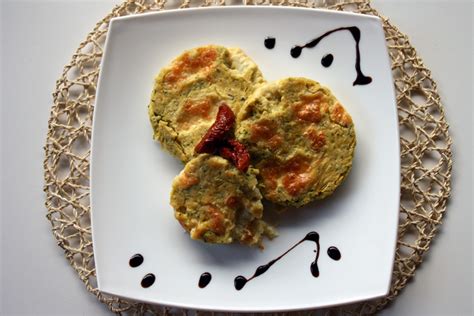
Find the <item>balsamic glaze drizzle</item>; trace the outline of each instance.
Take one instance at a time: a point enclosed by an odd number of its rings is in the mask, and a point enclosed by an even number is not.
[[[129,263],[130,267],[134,268],[139,266],[143,263],[144,259],[142,255],[140,254],[135,254],[130,258]]]
[[[259,266],[251,277],[247,278],[241,275],[234,278],[234,286],[236,290],[241,290],[246,284],[246,283],[263,274],[269,270],[271,266],[277,262],[302,243],[306,241],[311,241],[315,242],[316,246],[315,252],[316,254],[315,260],[310,264],[310,270],[313,277],[319,277],[320,274],[318,265],[318,261],[320,254],[320,245],[319,240],[320,238],[318,233],[314,231],[308,233],[305,237],[291,247],[278,257],[268,262],[267,264]],[[155,275],[152,273],[148,273],[142,278],[141,285],[143,288],[147,288],[153,285],[156,279]],[[209,272],[205,272],[200,275],[198,285],[200,288],[204,288],[212,281],[212,276]],[[332,246],[327,249],[327,253],[330,258],[337,261],[341,259],[341,254],[338,248],[334,246]],[[134,268],[139,266],[143,263],[144,259],[141,254],[134,254],[129,261],[129,265]]]
[[[295,244],[281,255],[275,259],[271,260],[271,261],[264,265],[259,266],[251,277],[247,278],[241,275],[237,276],[234,280],[234,286],[236,290],[241,290],[246,284],[248,282],[264,273],[274,264],[299,245],[305,241],[311,241],[315,242],[316,246],[316,256],[315,260],[311,263],[310,270],[314,277],[318,277],[319,275],[318,261],[320,252],[319,235],[318,233],[313,231],[309,233],[301,240]]]
[[[212,275],[210,273],[206,272],[204,272],[200,277],[198,284],[199,287],[201,288],[205,288],[210,282],[212,278]]]
[[[141,282],[141,286],[144,288],[147,288],[154,284],[155,280],[156,279],[154,274],[150,273],[147,273],[143,278]]]
[[[276,43],[276,39],[272,37],[268,37],[264,40],[264,44],[267,49],[272,49],[274,48]]]
[[[301,54],[303,48],[313,48],[318,45],[321,40],[331,34],[338,31],[346,30],[350,32],[355,42],[356,46],[356,59],[355,68],[357,73],[357,77],[353,83],[353,85],[366,85],[372,82],[372,78],[363,74],[360,67],[360,53],[359,44],[361,35],[359,27],[353,26],[348,27],[342,27],[338,28],[328,31],[320,36],[302,46],[295,46],[291,49],[290,53],[293,58],[298,58]]]

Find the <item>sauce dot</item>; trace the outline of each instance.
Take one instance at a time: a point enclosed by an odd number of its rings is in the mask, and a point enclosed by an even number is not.
[[[141,286],[144,288],[147,288],[154,284],[155,280],[156,279],[154,274],[150,273],[148,273],[148,274],[144,276],[141,282]]]
[[[328,248],[327,253],[330,258],[337,261],[341,259],[341,254],[338,248],[333,246],[332,246]]]
[[[212,278],[212,275],[210,273],[206,272],[201,275],[199,280],[198,285],[201,288],[205,288],[210,282]]]
[[[130,267],[134,268],[139,266],[143,263],[144,259],[142,255],[140,254],[135,254],[130,258],[129,263]]]
[[[268,37],[264,40],[264,44],[267,49],[272,49],[274,48],[276,43],[276,39],[272,37]]]
[[[326,54],[321,60],[322,67],[323,66],[327,68],[330,67],[334,59],[333,55],[331,54]]]
[[[248,281],[245,277],[241,276],[237,276],[234,280],[234,286],[236,290],[240,290],[245,286]]]
[[[293,58],[297,58],[301,55],[302,49],[304,47],[299,46],[295,46],[290,50],[290,54]]]

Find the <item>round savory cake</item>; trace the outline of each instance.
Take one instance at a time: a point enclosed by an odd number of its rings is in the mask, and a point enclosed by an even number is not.
[[[187,50],[171,62],[168,66],[164,67],[156,78],[150,104],[148,108],[149,116],[154,132],[154,139],[159,141],[165,149],[185,163],[194,156],[194,148],[213,122],[220,103],[224,102],[229,105],[232,110],[237,113],[249,95],[254,91],[255,87],[264,82],[263,76],[255,63],[240,48],[228,48],[220,46],[210,45]]]
[[[264,236],[271,238],[276,236],[275,230],[261,219],[263,211],[262,196],[257,186],[256,170],[251,168],[245,173],[241,172],[231,163],[222,157],[205,154],[201,154],[189,161],[183,170],[173,181],[170,201],[175,213],[175,217],[192,238],[211,243],[230,243],[236,241],[248,245],[256,245],[262,247],[262,240]]]
[[[315,199],[321,199],[331,194],[342,182],[351,168],[356,141],[354,127],[351,117],[329,89],[323,87],[317,82],[304,78],[286,78],[275,82],[265,84],[259,87],[243,106],[237,117],[236,138],[247,146],[252,158],[252,163],[259,171],[259,186],[265,198],[277,204],[299,207]]]

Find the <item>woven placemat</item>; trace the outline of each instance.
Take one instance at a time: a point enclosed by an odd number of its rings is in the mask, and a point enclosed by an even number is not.
[[[133,302],[100,293],[97,289],[91,236],[89,198],[90,191],[89,184],[90,139],[96,87],[106,34],[110,20],[115,17],[180,7],[241,4],[250,5],[282,5],[350,11],[379,16],[378,12],[371,7],[368,0],[350,1],[267,0],[263,1],[230,0],[182,0],[178,2],[163,0],[137,0],[125,2],[113,9],[111,13],[98,22],[93,30],[79,46],[70,63],[66,65],[53,94],[54,102],[51,113],[45,148],[44,168],[47,217],[52,225],[52,231],[60,247],[64,249],[66,258],[84,283],[88,291],[92,293],[113,312],[137,315],[148,314],[187,313],[188,311]],[[397,98],[400,130],[401,160],[401,199],[399,229],[391,289],[386,297],[331,309],[318,311],[317,314],[372,314],[382,309],[398,295],[415,273],[439,227],[451,189],[450,181],[452,164],[451,155],[451,139],[436,84],[407,37],[386,19],[382,17],[390,56]]]

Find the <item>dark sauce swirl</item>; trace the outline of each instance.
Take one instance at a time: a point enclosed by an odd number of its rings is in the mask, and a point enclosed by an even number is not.
[[[353,85],[366,85],[372,82],[372,78],[369,76],[365,76],[362,71],[360,65],[361,58],[360,53],[359,42],[360,44],[361,33],[359,28],[355,26],[348,27],[342,27],[338,28],[328,31],[320,36],[316,38],[302,46],[295,46],[291,49],[290,53],[293,58],[297,58],[301,55],[303,48],[313,48],[317,46],[322,39],[335,32],[346,30],[350,32],[355,42],[356,46],[356,57],[355,68],[357,73],[357,77],[353,83]]]
[[[236,290],[241,290],[246,284],[246,283],[263,274],[268,271],[270,267],[303,242],[307,241],[311,241],[315,242],[316,246],[316,256],[315,260],[311,264],[310,269],[311,273],[314,277],[318,277],[319,275],[318,261],[320,252],[319,235],[318,233],[313,231],[309,233],[301,240],[295,244],[281,255],[275,259],[271,260],[271,261],[264,265],[259,266],[251,277],[247,278],[241,275],[237,276],[234,280],[234,286]]]

